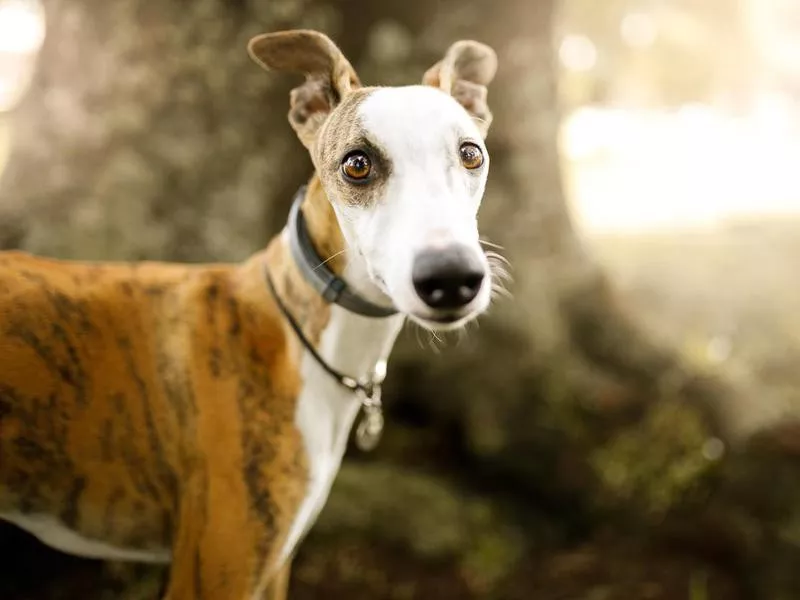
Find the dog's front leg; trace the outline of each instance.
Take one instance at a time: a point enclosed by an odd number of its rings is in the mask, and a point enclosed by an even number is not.
[[[285,600],[287,599],[291,567],[291,560],[287,559],[283,566],[278,570],[269,583],[266,590],[262,596],[262,600]]]
[[[254,519],[246,495],[237,490],[235,481],[224,479],[209,482],[207,477],[199,477],[186,486],[180,506],[168,586],[163,600],[252,600],[259,597],[268,589],[273,595],[264,597],[282,599],[279,581],[267,588],[267,574],[272,570],[270,562],[276,556],[275,543],[277,532],[268,528],[268,520]]]

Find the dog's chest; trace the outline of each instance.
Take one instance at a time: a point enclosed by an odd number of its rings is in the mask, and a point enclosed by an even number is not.
[[[328,374],[323,372],[310,353],[306,352],[303,357],[302,370],[304,382],[297,404],[295,423],[301,434],[307,455],[309,468],[309,479],[306,492],[291,527],[284,551],[284,556],[290,555],[302,537],[310,529],[326,501],[341,464],[351,429],[360,409],[360,402],[351,391],[344,388]]]

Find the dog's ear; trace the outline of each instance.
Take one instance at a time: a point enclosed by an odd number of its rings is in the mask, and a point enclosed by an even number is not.
[[[322,33],[310,30],[294,30],[259,35],[251,39],[248,45],[248,52],[255,61],[267,70],[296,72],[306,75],[306,82],[291,91],[289,121],[306,147],[311,148],[320,127],[332,109],[351,91],[361,86],[359,79],[351,65],[333,41]]]
[[[440,89],[453,96],[472,116],[485,138],[492,120],[492,114],[487,103],[487,87],[494,77],[497,69],[497,56],[492,48],[476,41],[464,40],[455,43],[449,48],[443,59],[430,68],[424,75],[423,83]]]

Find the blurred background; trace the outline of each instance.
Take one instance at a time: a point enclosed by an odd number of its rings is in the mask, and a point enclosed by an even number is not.
[[[512,300],[501,300],[463,342],[435,342],[410,330],[402,335],[389,370],[387,436],[373,455],[349,451],[325,512],[295,561],[290,598],[670,600],[800,599],[800,59],[800,0],[383,0],[379,2],[307,0],[0,0],[0,246],[65,258],[237,262],[263,246],[283,224],[293,191],[311,174],[310,162],[286,121],[289,91],[298,80],[262,72],[246,56],[247,39],[263,31],[297,27],[318,28],[337,40],[367,84],[415,84],[454,40],[473,37],[495,47],[501,68],[488,96],[496,118],[487,142],[494,161],[481,219],[484,235],[502,246],[513,267]],[[47,549],[9,525],[0,526],[0,599],[156,599],[163,571],[73,559]]]

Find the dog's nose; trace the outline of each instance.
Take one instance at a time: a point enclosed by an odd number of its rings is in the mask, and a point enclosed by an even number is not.
[[[412,279],[416,292],[425,304],[434,309],[456,309],[468,304],[479,294],[485,275],[485,268],[474,251],[463,245],[451,245],[441,249],[431,249],[420,252],[415,258],[412,269]]]

